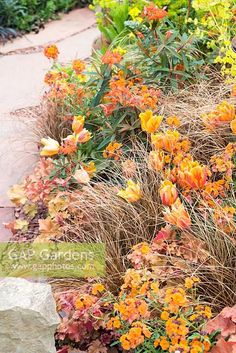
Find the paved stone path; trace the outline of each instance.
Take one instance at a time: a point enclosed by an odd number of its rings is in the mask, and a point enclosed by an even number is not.
[[[26,113],[30,107],[36,107],[39,103],[45,89],[43,81],[45,73],[50,67],[50,63],[46,57],[42,54],[44,46],[50,43],[56,43],[60,51],[59,62],[68,62],[76,58],[84,59],[90,56],[93,42],[98,37],[99,32],[95,24],[95,14],[86,8],[73,11],[65,15],[59,20],[48,23],[43,30],[36,34],[30,34],[25,36],[5,45],[0,46],[0,240],[8,240],[10,233],[3,227],[2,222],[6,222],[13,218],[13,208],[6,194],[10,186],[20,181],[25,175],[31,171],[38,157],[37,146],[37,141],[33,133],[33,126],[35,117]]]

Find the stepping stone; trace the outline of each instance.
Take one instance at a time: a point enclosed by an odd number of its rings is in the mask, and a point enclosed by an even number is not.
[[[8,242],[12,235],[13,234],[9,231],[11,230],[6,229],[3,223],[7,223],[12,221],[14,218],[14,208],[12,207],[6,207],[4,208],[0,208],[0,242]]]

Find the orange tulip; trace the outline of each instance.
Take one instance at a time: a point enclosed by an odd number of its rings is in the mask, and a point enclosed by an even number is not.
[[[152,134],[151,137],[151,142],[154,146],[155,148],[159,149],[163,149],[167,151],[172,153],[176,146],[180,138],[180,135],[178,131],[175,131],[167,130],[166,133],[162,133]]]
[[[207,181],[208,174],[208,170],[206,166],[202,166],[196,161],[187,161],[187,164],[185,160],[180,164],[180,168],[179,170],[177,179],[179,184],[183,187],[186,188],[191,188],[196,190],[201,189],[206,185]]]
[[[147,132],[150,133],[154,133],[160,126],[163,119],[163,117],[161,116],[153,115],[152,111],[148,110],[143,113],[140,113],[139,118],[140,116],[141,126],[142,130]]]
[[[149,153],[149,157],[148,164],[149,168],[156,171],[161,171],[163,168],[165,164],[165,157],[163,152],[159,151],[152,151]]]
[[[74,116],[74,117],[72,125],[72,129],[74,133],[78,134],[83,129],[85,120],[84,117],[79,115],[80,116]]]
[[[230,126],[233,133],[236,134],[236,119],[234,119],[233,121],[232,119]]]
[[[163,182],[162,183],[159,191],[160,193],[161,200],[164,206],[170,206],[173,204],[174,204],[178,197],[178,193],[176,188],[175,185],[173,185],[171,181],[167,180],[166,180]]]
[[[131,202],[135,202],[139,200],[140,199],[142,195],[140,187],[141,186],[137,183],[136,183],[129,179],[127,182],[127,186],[125,190],[121,190],[116,194],[119,196],[125,199],[126,201]]]
[[[191,225],[191,221],[190,217],[188,213],[185,209],[183,205],[180,200],[181,199],[177,199],[175,203],[171,206],[171,209],[169,208],[168,207],[164,213],[164,219],[169,223],[173,225],[174,225],[182,230],[189,228]]]
[[[226,123],[228,123],[235,119],[235,110],[234,105],[232,105],[226,101],[223,102],[217,106],[215,110],[209,113],[202,116],[203,121],[208,129],[213,129]]]
[[[226,101],[223,102],[217,106],[216,110],[219,116],[219,120],[223,122],[227,122],[233,120],[235,117],[235,110],[234,105],[232,105]]]
[[[78,143],[83,143],[88,142],[91,138],[91,132],[90,132],[86,129],[84,128],[82,131],[77,134],[76,135],[76,139]]]

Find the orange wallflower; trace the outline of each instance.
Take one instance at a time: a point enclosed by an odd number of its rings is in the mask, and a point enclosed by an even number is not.
[[[191,225],[191,221],[190,217],[188,213],[185,209],[183,205],[180,200],[181,199],[177,199],[175,203],[171,206],[171,209],[167,208],[164,213],[164,219],[169,223],[183,230],[189,228]]]
[[[148,329],[146,325],[139,321],[135,322],[134,322],[128,332],[120,337],[120,340],[122,348],[126,350],[134,349],[140,345],[144,342],[145,338],[150,338],[152,334],[151,333]]]
[[[88,294],[82,294],[84,295],[79,296],[75,302],[75,306],[77,310],[83,310],[83,309],[91,307],[96,301],[96,298]]]
[[[236,225],[234,221],[234,216],[236,212],[236,210],[234,207],[228,206],[220,207],[220,206],[216,208],[213,215],[213,219],[217,226],[226,233],[228,234],[232,232],[233,233],[234,233],[236,229]]]
[[[173,305],[178,307],[182,307],[186,305],[188,302],[188,301],[185,290],[181,288],[168,288],[166,291],[164,301],[169,305]]]
[[[170,126],[179,127],[180,125],[180,121],[178,117],[174,116],[170,116],[166,119],[166,123]]]
[[[198,321],[200,319],[210,319],[212,316],[212,312],[210,307],[208,306],[197,305],[195,308],[195,313],[190,316],[189,319],[191,321]]]
[[[103,157],[106,158],[114,158],[115,160],[119,160],[120,157],[122,144],[115,141],[111,142],[109,144],[103,152]]]
[[[144,112],[139,114],[140,119],[141,123],[141,127],[143,131],[150,133],[154,133],[160,126],[163,119],[163,117],[161,116],[153,115],[152,111],[148,110]]]
[[[151,21],[154,20],[154,21],[163,19],[165,17],[169,14],[163,9],[158,8],[154,3],[151,3],[151,4],[145,7],[142,15],[143,17],[147,17],[147,19]]]
[[[65,155],[69,155],[75,152],[76,152],[77,148],[77,144],[76,141],[69,139],[65,138],[63,142],[61,147],[60,148],[60,153],[64,154]]]
[[[141,198],[142,194],[141,189],[139,183],[136,183],[129,179],[127,182],[127,186],[126,189],[122,190],[121,190],[116,194],[119,196],[123,198],[127,201],[132,203],[137,201]]]
[[[180,318],[173,317],[169,319],[168,319],[166,323],[166,332],[169,337],[172,338],[176,336],[185,336],[188,334],[189,330],[187,326],[186,327],[187,323],[184,319]]]
[[[191,289],[195,283],[201,282],[200,281],[200,279],[194,276],[192,277],[187,277],[185,280],[185,286],[187,289]]]
[[[160,346],[163,350],[167,350],[168,349],[170,345],[167,339],[168,338],[162,337],[161,337],[159,345],[160,345]]]
[[[148,306],[146,302],[144,300],[136,298],[126,298],[126,299],[120,302],[115,304],[114,307],[115,310],[118,311],[121,316],[122,320],[128,321],[130,323],[143,317],[143,318],[147,318],[150,316],[150,312],[148,310]]]
[[[110,330],[114,328],[117,329],[119,329],[121,327],[121,323],[119,318],[120,317],[116,316],[115,317],[110,319],[107,323],[106,327]]]
[[[105,54],[103,55],[101,60],[102,60],[103,63],[108,65],[111,66],[114,64],[116,64],[120,63],[122,59],[122,55],[118,52],[117,51],[113,51],[107,50]]]
[[[161,320],[166,321],[169,319],[169,315],[168,311],[163,311],[160,316]]]
[[[105,289],[104,285],[100,283],[97,283],[93,285],[92,289],[92,293],[93,295],[97,295],[99,293],[103,292]]]
[[[51,44],[53,45],[50,45],[44,48],[44,55],[48,58],[50,59],[51,58],[55,60],[56,60],[59,54],[59,51],[56,45],[55,44]]]
[[[86,66],[84,62],[80,60],[76,59],[78,60],[74,60],[72,63],[72,67],[74,71],[75,71],[77,75],[81,74],[84,70]]]
[[[136,81],[132,79],[126,79],[123,72],[120,71],[118,74],[113,76],[109,83],[110,90],[106,95],[104,101],[110,105],[111,109],[108,109],[110,113],[115,110],[116,106],[133,107],[143,111],[149,109],[156,109],[157,104],[160,96],[160,90],[149,86],[143,85],[142,82]]]
[[[178,197],[178,193],[176,188],[175,185],[173,185],[171,181],[167,180],[166,180],[161,183],[160,191],[159,189],[159,191],[162,203],[165,206],[170,206],[173,204],[174,204]]]
[[[61,71],[61,72],[55,70],[51,70],[45,74],[44,81],[47,84],[51,86],[53,85],[59,80],[68,78],[68,74],[65,72]]]

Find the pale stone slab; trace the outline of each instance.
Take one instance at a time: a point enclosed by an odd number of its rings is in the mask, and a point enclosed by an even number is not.
[[[30,282],[24,279],[16,278],[5,278],[0,283],[0,338],[1,352],[8,353],[56,353],[54,337],[55,330],[60,321],[59,317],[56,311],[56,305],[52,293],[50,285],[42,283],[36,283]]]
[[[12,207],[3,207],[5,208],[0,208],[0,242],[7,242],[11,239],[10,238],[12,235],[10,230],[6,229],[3,223],[7,223],[13,221],[14,219],[14,208]]]
[[[32,132],[32,126],[29,124],[8,118],[5,120],[0,120],[0,207],[12,206],[7,194],[8,189],[13,185],[20,182],[28,174],[32,171],[38,159],[38,147]]]
[[[45,23],[45,28],[40,30],[38,34],[30,33],[20,38],[15,39],[13,42],[8,42],[4,45],[0,45],[0,53],[4,54],[24,49],[31,47],[43,46],[48,43],[55,43],[80,32],[85,30],[96,23],[94,12],[89,10],[87,7],[82,9],[77,9],[72,11],[67,14],[62,15],[60,20],[52,21],[46,24]]]

